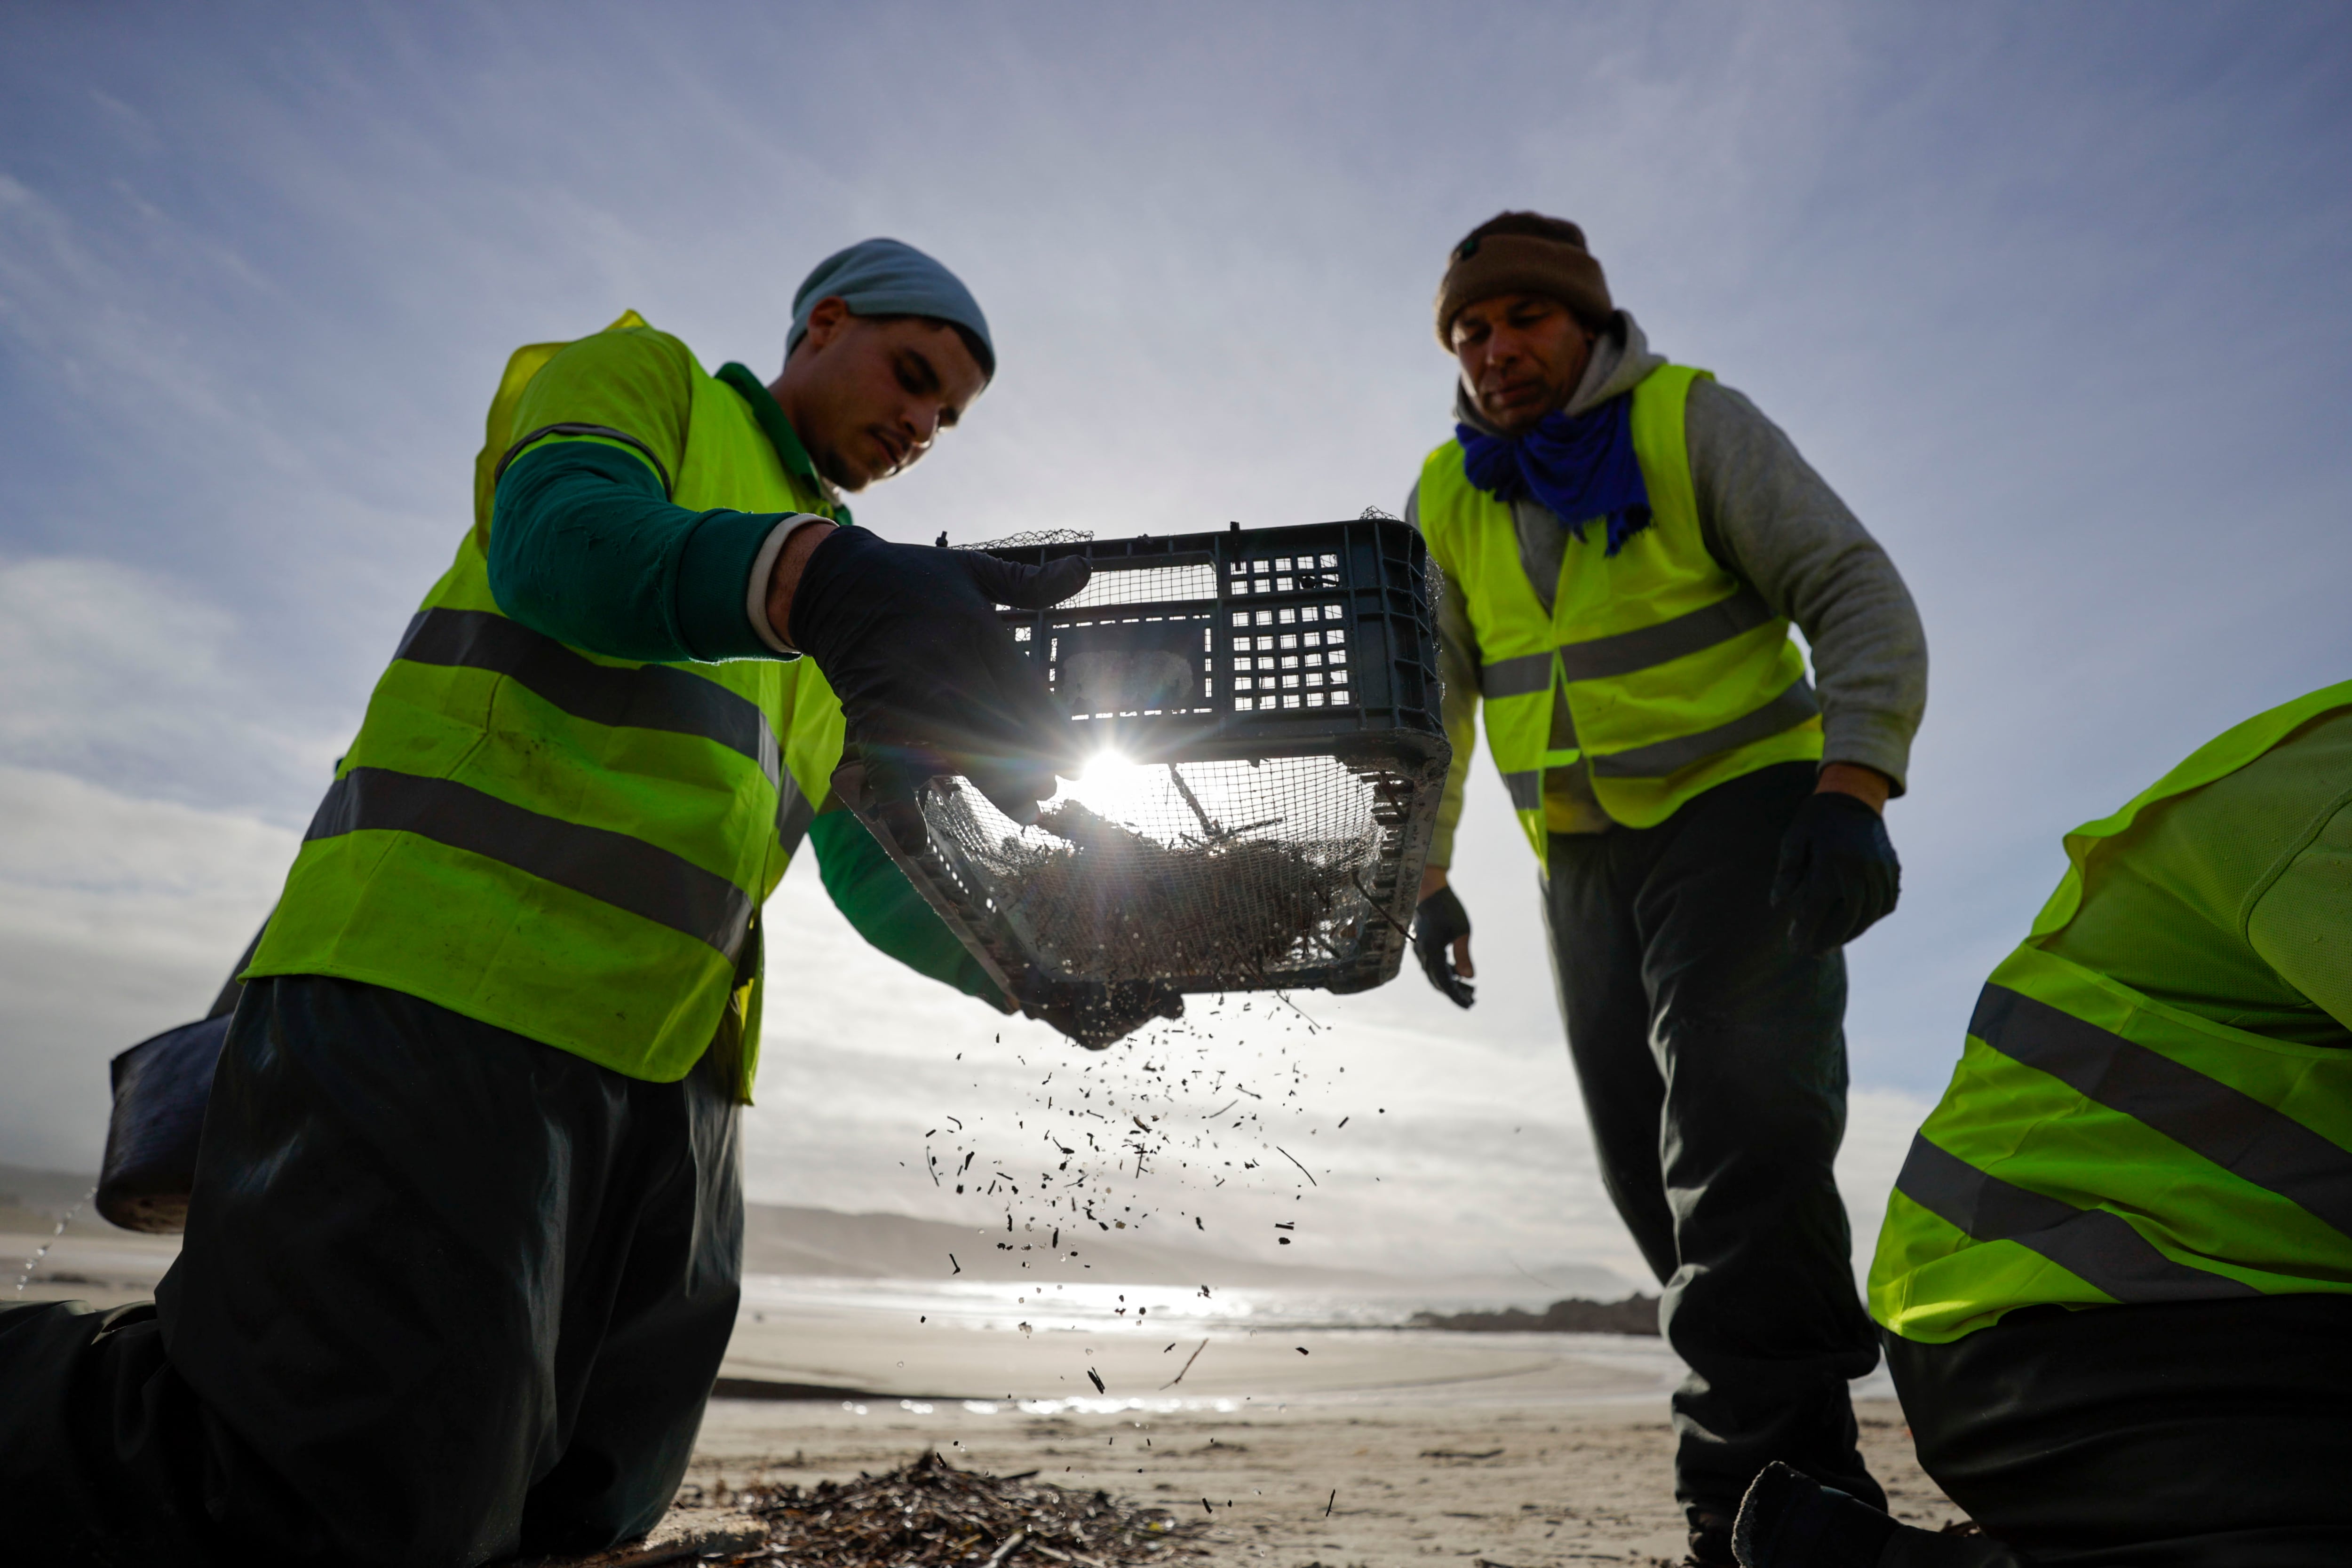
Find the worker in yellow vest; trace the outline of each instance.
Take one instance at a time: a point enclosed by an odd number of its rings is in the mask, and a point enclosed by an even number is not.
[[[735,1319],[742,1225],[737,1120],[753,1070],[766,946],[760,909],[803,834],[817,839],[829,889],[872,937],[907,915],[910,892],[852,817],[828,810],[826,782],[846,743],[898,792],[934,762],[970,775],[1011,815],[1032,818],[1070,743],[1043,681],[1000,625],[998,603],[1043,606],[1083,586],[1083,562],[1035,570],[969,551],[897,545],[849,526],[843,497],[917,462],[979,395],[995,368],[987,321],[964,285],[928,255],[877,239],[829,256],[800,288],[781,374],[767,382],[739,363],[709,374],[684,343],[630,315],[586,339],[520,350],[493,402],[476,476],[474,523],[406,629],[301,845],[245,980],[211,1089],[182,1254],[151,1302],[100,1315],[76,1302],[0,1312],[0,1498],[14,1561],[465,1567],[499,1558],[594,1550],[648,1529],[672,1500]],[[934,973],[1007,1004],[946,959]]]
[[[1738,1525],[1751,1568],[1960,1564],[2296,1565],[2352,1563],[2352,1490],[2342,1474],[2352,1410],[2352,682],[2323,688],[2251,719],[2209,743],[2116,812],[2066,835],[2067,871],[2022,944],[1996,968],[1977,1001],[1949,1087],[1916,1137],[1892,1194],[1869,1281],[1870,1303],[1924,1468],[1989,1535],[1973,1557],[1792,1475],[1770,1471],[1753,1489]]]
[[[1926,691],[1925,641],[1908,593],[1884,552],[1781,433],[1742,396],[1652,352],[1571,222],[1509,212],[1475,228],[1454,251],[1436,299],[1436,334],[1459,362],[1455,436],[1429,455],[1408,507],[1444,574],[1440,625],[1444,713],[1454,758],[1416,918],[1415,944],[1433,985],[1470,1006],[1469,919],[1447,877],[1477,716],[1538,866],[1564,1022],[1606,1187],[1664,1289],[1661,1329],[1692,1372],[1674,1398],[1677,1481],[1696,1562],[1729,1563],[1729,1525],[1749,1479],[1776,1459],[1874,1501],[1881,1496],[1859,1459],[1847,1386],[1878,1354],[1852,1277],[1849,1227],[1831,1173],[1845,1115],[1843,946],[1895,905],[1899,871],[1880,809],[1899,792]],[[1819,685],[1808,684],[1792,623],[1811,646]]]

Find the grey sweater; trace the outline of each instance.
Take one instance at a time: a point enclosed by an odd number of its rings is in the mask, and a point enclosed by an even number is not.
[[[1702,378],[1690,388],[1685,423],[1703,540],[1714,558],[1801,630],[1811,648],[1825,735],[1824,760],[1862,764],[1885,774],[1903,793],[1909,747],[1924,711],[1928,679],[1926,641],[1915,605],[1892,560],[1786,436],[1741,393]],[[1440,611],[1443,714],[1455,752],[1429,859],[1432,865],[1450,865],[1473,744],[1481,657],[1461,586],[1447,580]],[[1591,361],[1565,411],[1572,416],[1630,390],[1665,359],[1653,352],[1631,314],[1620,310],[1594,346]],[[1531,499],[1514,505],[1521,562],[1541,603],[1549,611],[1570,538],[1562,520]],[[1555,831],[1596,832],[1611,829],[1582,769],[1553,769],[1546,775],[1547,809]],[[1562,749],[1575,745],[1564,702],[1555,706],[1553,744]],[[1457,385],[1456,415],[1463,422],[1487,428]],[[1406,502],[1405,518],[1418,526],[1418,484]],[[1597,549],[1601,532],[1589,528],[1588,538]]]

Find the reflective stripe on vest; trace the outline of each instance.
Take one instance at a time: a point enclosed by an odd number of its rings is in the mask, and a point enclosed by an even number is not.
[[[331,787],[304,837],[307,843],[360,831],[404,831],[491,860],[675,930],[712,948],[732,965],[740,955],[753,908],[751,895],[728,880],[625,833],[584,826],[528,810],[454,780],[362,767],[349,770]]]
[[[509,676],[566,713],[601,725],[660,729],[708,738],[753,760],[772,786],[780,782],[780,747],[766,716],[753,701],[708,680],[667,665],[614,666],[599,664],[496,612],[443,608],[417,612],[393,657],[415,663],[480,669]]]
[[[1981,994],[1969,1031],[2003,1055],[2063,1082],[2083,1097],[2133,1117],[2221,1167],[2302,1207],[2352,1239],[2352,1154],[2245,1092],[2147,1048],[2008,987],[1988,983]]]
[[[1918,1133],[1890,1201],[1870,1275],[1870,1309],[1882,1325],[1917,1342],[1948,1343],[2031,1304],[2077,1306],[2352,1290],[2352,1051],[2274,1040],[2179,1010],[2042,948],[2080,909],[2087,862],[2149,806],[2210,783],[2255,760],[2311,718],[2352,705],[2350,682],[2262,715],[2209,745],[2116,814],[2068,834],[2069,871],[2023,944],[2001,963],[1979,996],[1952,1084]]]
[[[2101,1208],[2081,1208],[1990,1176],[1916,1134],[1895,1189],[1978,1242],[2010,1241],[2027,1248],[2118,1301],[2177,1301],[2260,1294],[2252,1287],[2172,1261],[2118,1215]]]
[[[797,780],[788,776],[783,779],[776,818],[776,832],[782,852],[787,859],[796,853],[816,815],[816,806],[799,787]]]
[[[1539,858],[1546,848],[1543,770],[1584,766],[1597,800],[1616,821],[1653,826],[1701,790],[1772,762],[1820,758],[1819,708],[1785,621],[1707,553],[1700,532],[1682,418],[1690,385],[1704,371],[1665,365],[1635,387],[1630,424],[1652,503],[1653,524],[1630,537],[1616,558],[1605,555],[1599,528],[1568,541],[1549,615],[1527,580],[1511,507],[1469,486],[1458,442],[1437,448],[1424,465],[1416,507],[1433,553],[1462,586],[1483,656],[1478,676],[1489,743],[1516,810]],[[1574,750],[1552,747],[1555,711],[1564,703],[1577,737]]]
[[[1771,622],[1775,616],[1754,588],[1744,586],[1730,597],[1660,623],[1613,635],[1563,646],[1556,651],[1565,680],[1595,680],[1627,674],[1695,653]],[[1481,695],[1493,698],[1550,690],[1554,653],[1545,653],[1482,664]]]
[[[813,670],[766,660],[677,666],[602,659],[520,625],[501,614],[488,588],[487,544],[497,469],[523,387],[562,345],[543,345],[517,353],[489,418],[490,440],[478,464],[477,523],[409,625],[371,700],[366,718],[299,852],[278,909],[247,973],[335,975],[403,990],[644,1080],[675,1081],[713,1043],[742,1033],[744,1082],[752,1070],[760,1002],[755,916],[815,812],[794,771],[828,778],[840,747],[838,706]],[[824,497],[799,493],[742,396],[694,368],[685,451],[665,487],[688,510],[823,511]],[[622,430],[561,426],[525,438],[641,442]]]
[[[494,612],[441,609],[420,612],[414,617],[394,657],[415,663],[485,669],[510,677],[569,715],[601,724],[667,730],[712,740],[752,760],[780,793],[775,818],[777,841],[785,858],[798,852],[816,808],[782,765],[780,743],[772,727],[755,703],[722,686],[666,665],[616,666],[597,664],[559,643]]]
[[[1679,770],[1796,728],[1820,714],[1819,704],[1809,684],[1801,676],[1762,706],[1717,726],[1643,747],[1603,755],[1586,754],[1592,773],[1600,778],[1664,779]]]

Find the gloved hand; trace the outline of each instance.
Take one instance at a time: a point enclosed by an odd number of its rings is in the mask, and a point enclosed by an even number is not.
[[[867,787],[881,816],[903,845],[921,841],[913,790],[930,774],[963,774],[1010,818],[1034,821],[1036,802],[1054,794],[1055,771],[1076,771],[1076,735],[1051,696],[1042,671],[1019,651],[998,617],[996,604],[1041,609],[1080,591],[1091,574],[1084,558],[1066,556],[1040,569],[1009,562],[982,552],[892,543],[861,528],[840,528],[816,547],[804,564],[790,609],[791,635],[824,673],[845,711],[846,748],[866,764]]]
[[[1093,982],[1044,981],[1034,975],[1015,988],[1023,1015],[1045,1021],[1088,1051],[1102,1051],[1154,1018],[1175,1019],[1183,1016],[1182,996],[1166,984],[1144,981]]]
[[[1454,942],[1471,935],[1471,922],[1462,904],[1450,887],[1442,885],[1418,903],[1412,928],[1412,943],[1429,983],[1458,1006],[1467,1009],[1475,1001],[1475,987],[1454,969],[1450,956]]]
[[[1900,865],[1880,813],[1856,797],[1832,789],[1808,796],[1784,835],[1770,898],[1773,908],[1787,910],[1790,917],[1790,940],[1796,952],[1816,957],[1851,942],[1895,908],[1899,895]]]

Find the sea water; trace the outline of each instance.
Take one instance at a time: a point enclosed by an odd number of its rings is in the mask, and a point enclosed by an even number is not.
[[[1174,1335],[1263,1329],[1404,1329],[1416,1312],[1494,1311],[1497,1304],[1492,1293],[1457,1299],[1433,1292],[1368,1294],[1101,1282],[922,1281],[749,1274],[743,1280],[744,1309],[828,1316],[926,1317],[935,1322],[976,1329],[1013,1329],[1026,1322],[1036,1333],[1058,1330],[1116,1331],[1125,1326],[1148,1338],[1164,1329]],[[1545,1302],[1532,1295],[1521,1304],[1539,1311]]]
[[[916,1323],[1002,1332],[1126,1333],[1146,1340],[1216,1339],[1265,1331],[1345,1331],[1399,1343],[1476,1343],[1499,1348],[1518,1344],[1558,1351],[1650,1379],[1658,1398],[1681,1379],[1685,1367],[1661,1337],[1608,1333],[1466,1333],[1410,1325],[1415,1312],[1492,1312],[1499,1305],[1493,1294],[1455,1298],[1438,1292],[1380,1294],[1144,1285],[1114,1282],[1045,1283],[819,1277],[749,1274],[743,1279],[741,1314],[876,1323]],[[1231,1401],[1077,1399],[1013,1402],[1002,1407],[1028,1414],[1217,1406]],[[1892,1397],[1892,1386],[1883,1367],[1851,1385],[1856,1398]],[[1543,1301],[1531,1297],[1517,1304],[1540,1310]]]

